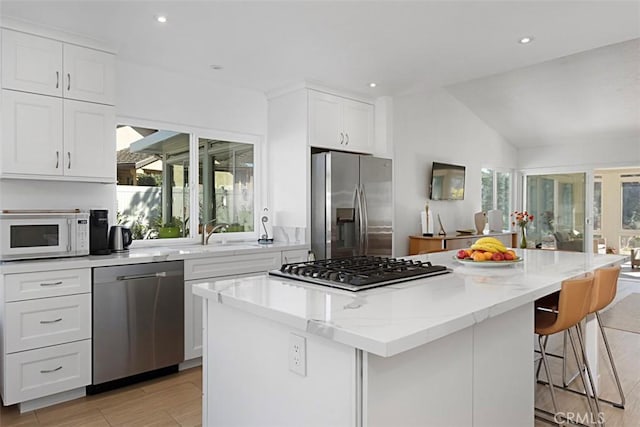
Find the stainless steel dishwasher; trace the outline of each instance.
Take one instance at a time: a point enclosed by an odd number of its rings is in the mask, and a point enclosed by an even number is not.
[[[184,360],[184,273],[182,261],[164,262],[93,268],[93,366],[92,383],[95,391],[101,391],[97,385],[176,365]]]

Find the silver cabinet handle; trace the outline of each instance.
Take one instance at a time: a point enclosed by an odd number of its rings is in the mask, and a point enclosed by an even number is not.
[[[71,153],[69,152],[67,152],[68,156],[68,169],[72,168],[71,167]]]
[[[68,85],[67,90],[70,91],[71,85],[71,80],[70,73],[67,74],[68,81]]]
[[[54,320],[42,320],[38,323],[43,324],[50,324],[59,322],[63,320],[62,318],[58,318]]]
[[[60,281],[56,281],[58,282],[44,283],[40,283],[40,286],[57,286],[62,284],[64,282]]]
[[[59,151],[56,151],[56,165],[55,167],[56,169],[59,168],[59,153],[60,155]]]
[[[64,367],[60,366],[57,366],[59,367],[53,369],[47,370],[40,370],[40,373],[52,373],[60,370]]]
[[[344,142],[344,133],[342,132],[340,132],[341,139],[340,142],[341,146]]]
[[[349,137],[348,133],[345,133],[346,138],[345,145],[348,145],[349,143]]]
[[[60,75],[59,71],[56,71],[56,89],[59,88],[59,83],[60,83],[59,79]]]

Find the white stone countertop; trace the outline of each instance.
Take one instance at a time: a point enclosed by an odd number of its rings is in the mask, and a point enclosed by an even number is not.
[[[6,274],[65,269],[98,267],[168,261],[261,253],[267,251],[279,251],[301,249],[308,249],[308,244],[294,244],[283,242],[275,242],[271,244],[259,244],[254,241],[233,241],[224,244],[218,243],[211,243],[205,246],[199,244],[152,246],[131,249],[122,253],[106,255],[92,255],[76,257],[43,259],[19,261],[11,261],[0,263],[0,274]]]
[[[625,256],[540,250],[517,250],[524,262],[496,267],[485,267],[463,265],[454,259],[455,251],[444,252],[408,257],[451,267],[453,273],[356,292],[350,292],[272,276],[266,274],[218,281],[205,281],[192,287],[194,294],[249,313],[283,323],[296,329],[321,336],[384,357],[392,356],[427,343],[518,307],[560,289],[561,282],[601,267],[621,263]]]

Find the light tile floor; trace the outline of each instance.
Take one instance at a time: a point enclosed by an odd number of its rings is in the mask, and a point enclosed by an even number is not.
[[[0,427],[27,426],[143,426],[200,426],[202,421],[202,371],[200,367],[183,371],[176,374],[76,400],[19,415],[17,405],[0,408]]]

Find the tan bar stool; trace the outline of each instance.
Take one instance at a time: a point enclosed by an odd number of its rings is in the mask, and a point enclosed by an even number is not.
[[[600,399],[616,407],[624,409],[625,402],[625,398],[612,354],[599,312],[610,304],[614,300],[617,290],[617,284],[621,268],[620,266],[610,267],[597,269],[594,273],[594,282],[592,294],[592,299],[589,310],[589,314],[595,314],[607,353],[619,394],[620,398],[620,403],[613,402],[606,400]]]
[[[580,323],[589,312],[591,302],[594,279],[591,274],[583,278],[566,280],[562,282],[561,289],[557,295],[557,309],[549,309],[536,302],[535,319],[535,332],[538,336],[540,351],[542,357],[541,362],[544,366],[548,382],[554,413],[550,414],[546,411],[536,408],[536,410],[553,416],[554,420],[558,413],[556,397],[547,356],[543,342],[544,338],[557,333],[567,331],[575,359],[579,367],[585,365],[588,375],[586,376],[583,369],[579,369],[580,376],[585,390],[589,389],[587,385],[587,376],[589,379],[591,390],[595,390],[589,366],[586,357],[583,341],[577,329]],[[598,415],[600,411],[597,396],[594,392],[593,401],[589,393],[585,394],[592,416],[592,420],[600,421]],[[572,330],[577,334],[578,347],[573,335]],[[580,356],[577,350],[580,346]]]
[[[623,409],[626,401],[611,350],[599,312],[610,304],[614,299],[617,292],[617,284],[619,276],[621,270],[620,266],[615,266],[597,269],[594,273],[594,281],[591,301],[588,314],[595,314],[600,331],[612,370],[620,398],[620,402],[615,402],[599,397],[599,401],[603,401],[612,405],[615,407]],[[569,391],[584,394],[584,393],[568,388],[571,383],[578,377],[579,373],[577,373],[570,379],[566,381],[566,361],[564,358],[566,354],[566,337],[565,335],[563,355],[550,355],[563,359],[563,387]],[[557,305],[557,294],[553,294],[539,300],[539,305],[552,309],[556,309]],[[546,338],[543,344],[546,350]],[[539,374],[540,367],[537,369]]]

